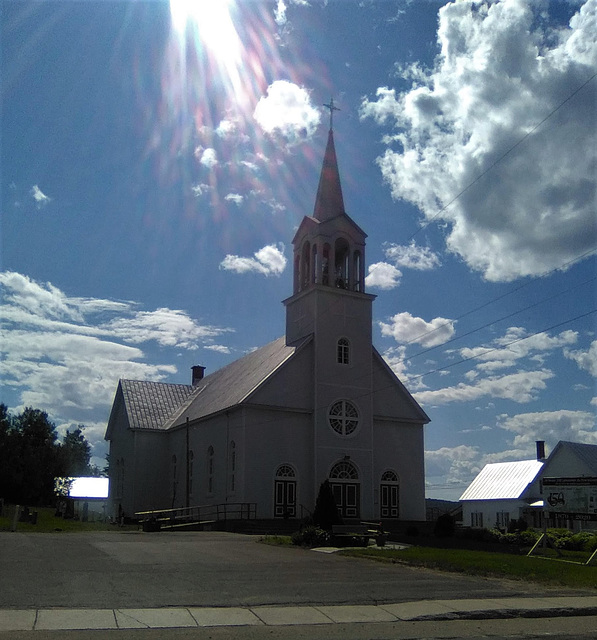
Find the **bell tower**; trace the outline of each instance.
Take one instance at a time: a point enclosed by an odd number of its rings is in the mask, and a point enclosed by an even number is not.
[[[365,244],[366,234],[345,212],[332,127],[334,106],[333,99],[328,106],[331,112],[329,132],[318,186],[313,215],[304,217],[293,239],[293,295],[284,302],[287,309],[286,336],[288,345],[314,332],[322,314],[329,319],[339,307],[363,307],[366,311],[368,327],[366,334],[371,336],[371,302],[376,297],[365,294]],[[327,305],[327,312],[322,308],[322,304]],[[327,300],[324,304],[321,296]]]

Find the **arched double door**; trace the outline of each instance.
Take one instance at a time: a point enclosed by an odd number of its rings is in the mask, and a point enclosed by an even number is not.
[[[274,517],[279,518],[295,518],[297,513],[297,482],[295,470],[289,464],[284,464],[277,467],[274,485]]]
[[[358,471],[354,464],[347,460],[342,460],[334,465],[331,470],[329,476],[329,481],[340,516],[347,519],[356,518],[360,518],[361,506],[360,484]]]

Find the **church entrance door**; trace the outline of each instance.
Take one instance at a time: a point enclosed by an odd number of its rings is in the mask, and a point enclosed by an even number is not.
[[[281,465],[277,470],[276,475],[274,497],[274,516],[277,518],[296,518],[296,486],[297,486],[294,469],[288,465]]]
[[[330,482],[331,487],[339,513],[344,518],[360,518],[360,484],[347,482],[340,483]]]
[[[380,487],[380,518],[399,518],[399,484],[397,474],[392,470],[388,470],[382,475]]]

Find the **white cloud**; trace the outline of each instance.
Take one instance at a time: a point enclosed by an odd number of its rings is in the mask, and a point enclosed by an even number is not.
[[[229,347],[225,345],[213,344],[211,345],[205,345],[204,348],[218,353],[228,354],[232,353]]]
[[[593,406],[597,406],[597,396],[595,397],[594,397],[590,400],[590,404]]]
[[[273,82],[267,89],[267,96],[261,97],[254,111],[254,118],[265,132],[272,134],[279,134],[290,144],[295,144],[311,137],[315,132],[320,121],[320,112],[312,106],[308,91],[304,88],[285,80],[279,80]]]
[[[195,196],[199,197],[209,192],[211,189],[210,185],[203,183],[199,183],[199,184],[192,186],[192,190]]]
[[[597,444],[597,435],[595,414],[590,412],[563,410],[532,413],[526,413],[513,416],[501,416],[498,422],[498,427],[515,434],[514,447],[530,449],[536,440],[544,440],[552,450],[559,440],[579,442],[590,444]]]
[[[528,357],[532,357],[537,361],[541,363],[546,355],[555,349],[576,343],[578,336],[577,332],[568,330],[554,336],[544,333],[529,335],[525,329],[518,327],[510,327],[503,336],[494,340],[492,345],[461,349],[459,352],[462,358],[467,359],[473,358],[481,362],[477,366],[477,370],[488,371],[493,371],[514,366],[518,360]]]
[[[496,376],[480,379],[471,384],[460,383],[455,386],[434,390],[421,391],[413,394],[420,403],[430,405],[441,405],[456,402],[470,402],[486,396],[511,400],[520,403],[529,402],[537,398],[537,392],[546,388],[545,381],[555,377],[551,370],[540,370],[538,371],[522,371],[500,377]]]
[[[283,0],[278,0],[274,15],[275,17],[275,21],[278,26],[284,26],[287,21],[286,13],[287,7]]]
[[[243,203],[244,199],[245,198],[241,195],[236,193],[230,193],[225,196],[225,200],[228,201],[234,202],[237,206],[239,206]]]
[[[35,185],[30,189],[30,194],[36,202],[37,209],[41,208],[45,206],[51,202],[51,198],[44,194],[38,186],[39,185]]]
[[[155,365],[144,362],[144,352],[137,346],[152,340],[164,348],[195,349],[200,343],[210,343],[213,338],[231,330],[201,325],[183,311],[162,308],[154,311],[141,311],[135,303],[69,296],[49,283],[41,284],[20,273],[0,272],[0,282],[3,287],[3,302],[1,309],[3,339],[0,343],[2,358],[0,369],[3,385],[18,391],[21,405],[39,407],[62,419],[83,421],[80,413],[109,407],[119,377],[161,381],[177,371],[173,365]]]
[[[384,290],[393,289],[399,285],[402,272],[392,265],[384,262],[378,262],[369,266],[365,282],[366,287],[377,287]]]
[[[431,451],[425,451],[425,471],[426,477],[431,483],[435,479],[441,479],[441,483],[464,488],[470,481],[482,468],[482,456],[478,448],[465,445],[460,445],[455,447],[444,447]]]
[[[407,245],[398,245],[391,243],[387,243],[384,247],[384,252],[387,258],[393,261],[396,266],[418,270],[429,270],[433,269],[441,264],[438,256],[428,247],[417,246],[414,241]]]
[[[380,125],[393,125],[396,133],[384,139],[390,145],[378,163],[394,197],[408,200],[420,208],[425,217],[449,222],[448,247],[491,281],[506,281],[528,275],[544,274],[593,248],[596,242],[595,211],[597,139],[594,103],[595,81],[576,93],[556,114],[555,109],[593,75],[597,62],[597,40],[594,35],[597,0],[588,0],[570,22],[570,28],[550,29],[539,15],[543,5],[522,0],[503,0],[487,4],[468,1],[449,3],[439,10],[438,42],[441,50],[432,69],[408,66],[403,75],[412,81],[412,89],[400,93],[389,87],[380,87],[374,100],[363,99],[361,117],[373,117]],[[447,206],[461,192],[526,135],[530,135],[471,188]],[[554,111],[553,117],[531,134],[532,128]]]
[[[200,163],[204,166],[210,169],[217,165],[218,163],[217,155],[215,149],[211,148],[207,148],[202,151],[200,159]]]
[[[565,357],[574,361],[580,368],[589,372],[592,376],[597,377],[597,340],[592,342],[592,343],[587,351],[580,350],[576,351],[564,350]]]
[[[265,246],[254,254],[254,257],[242,257],[228,254],[220,264],[220,269],[233,271],[237,273],[245,273],[252,272],[262,274],[267,276],[274,275],[279,276],[284,270],[288,261],[284,255],[284,247],[283,243],[278,243],[277,247],[275,244]]]
[[[233,120],[225,119],[220,122],[218,126],[215,130],[216,135],[220,137],[225,139],[231,137],[235,135],[238,129],[237,123]]]
[[[449,340],[454,334],[454,321],[444,318],[438,317],[429,322],[421,318],[412,316],[409,312],[403,312],[397,314],[390,318],[390,323],[379,322],[383,336],[388,337],[393,337],[398,343],[418,343],[425,347],[431,347],[443,344]]]

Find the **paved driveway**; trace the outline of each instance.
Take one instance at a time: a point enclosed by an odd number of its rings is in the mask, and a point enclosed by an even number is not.
[[[482,598],[553,595],[553,591],[518,583],[468,577],[319,553],[296,548],[280,548],[259,544],[255,537],[220,532],[152,533],[132,532],[27,534],[29,533],[0,533],[0,608],[81,607],[103,608],[185,606],[244,606],[288,604],[370,604],[407,602],[427,599]]]

